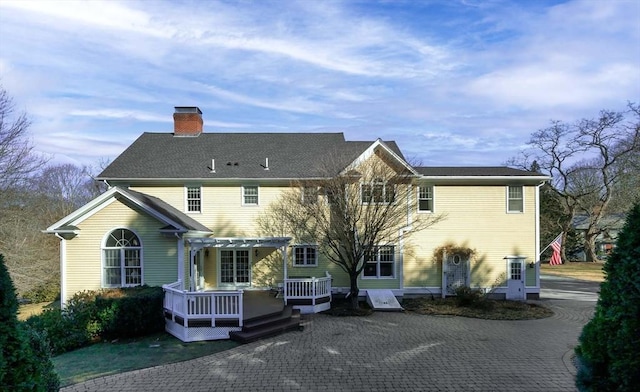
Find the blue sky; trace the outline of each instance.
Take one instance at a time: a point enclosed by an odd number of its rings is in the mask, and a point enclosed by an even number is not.
[[[101,2],[0,0],[0,82],[13,98],[18,109],[27,112],[32,120],[30,132],[37,151],[53,157],[54,161],[97,166],[100,160],[113,159],[143,132],[172,132],[173,106],[199,106],[204,114],[205,132],[344,132],[347,140],[395,140],[411,162],[433,166],[500,165],[523,148],[531,133],[549,125],[550,120],[572,121],[597,115],[600,109],[624,110],[627,101],[640,102],[640,2],[635,0],[517,1],[490,0],[304,1],[283,0],[199,1],[115,1]]]

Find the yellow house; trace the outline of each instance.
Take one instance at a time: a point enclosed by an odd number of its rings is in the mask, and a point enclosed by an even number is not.
[[[76,291],[145,285],[164,286],[167,330],[185,341],[227,338],[248,329],[248,296],[258,293],[273,293],[270,298],[304,313],[329,309],[332,296],[349,292],[348,276],[325,259],[315,243],[297,243],[295,233],[261,233],[256,220],[284,193],[301,181],[318,181],[327,178],[327,170],[317,164],[330,158],[334,176],[376,154],[393,167],[401,167],[410,174],[406,212],[407,222],[419,222],[437,215],[446,217],[433,226],[405,237],[401,229],[396,242],[381,245],[367,262],[358,282],[363,297],[377,290],[390,290],[394,296],[417,295],[455,295],[455,288],[468,285],[508,299],[537,298],[540,290],[538,262],[539,244],[539,186],[549,178],[541,174],[504,167],[411,167],[394,141],[346,141],[342,133],[229,133],[203,132],[202,112],[197,107],[176,107],[173,133],[144,133],[97,177],[111,187],[105,193],[45,230],[61,239],[61,288],[63,305]],[[287,321],[298,312],[289,310]]]

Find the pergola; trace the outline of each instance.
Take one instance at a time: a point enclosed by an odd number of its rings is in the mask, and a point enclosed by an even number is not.
[[[203,249],[212,248],[234,248],[238,249],[247,248],[275,248],[281,251],[283,262],[283,279],[286,279],[288,275],[287,270],[288,259],[287,252],[287,247],[292,238],[290,237],[256,237],[252,238],[242,237],[203,237],[199,238],[186,238],[189,247],[190,273],[190,285],[193,290],[196,286],[194,280],[195,273],[193,260],[196,254]],[[184,264],[179,262],[178,271],[180,276],[184,276]]]

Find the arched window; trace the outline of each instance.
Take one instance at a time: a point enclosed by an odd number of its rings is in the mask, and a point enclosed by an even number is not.
[[[109,233],[105,241],[103,249],[103,287],[116,287],[137,286],[143,284],[142,254],[142,248],[141,243],[137,235],[130,230],[126,229],[117,229]]]

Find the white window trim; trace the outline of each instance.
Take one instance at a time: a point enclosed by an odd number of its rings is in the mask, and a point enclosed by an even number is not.
[[[364,205],[380,205],[395,204],[397,199],[397,194],[398,190],[396,184],[389,184],[389,182],[385,180],[374,180],[371,181],[360,183],[360,202]],[[373,195],[373,190],[376,185],[382,185],[383,194],[382,197],[383,201],[377,202],[373,201],[371,202],[363,200],[363,186],[371,186],[372,197]],[[393,192],[393,200],[389,202],[386,201],[387,187],[391,185],[392,186]]]
[[[246,185],[242,185],[241,190],[242,206],[259,206],[260,204],[260,188],[258,185],[248,184]],[[246,203],[245,200],[245,189],[250,187],[251,188],[256,188],[257,194],[257,202],[255,203]]]
[[[510,255],[504,257],[506,264],[506,279],[503,287],[507,287],[507,282],[511,277],[511,262],[519,262],[521,265],[521,272],[523,279],[526,279],[527,257],[528,256]],[[526,281],[525,284],[526,286]]]
[[[203,211],[203,189],[201,185],[194,184],[192,185],[185,185],[184,188],[184,211],[189,214],[201,214]],[[190,211],[189,208],[189,188],[199,188],[200,200],[200,210],[198,211]]]
[[[292,262],[292,266],[296,268],[312,268],[318,266],[318,246],[313,244],[297,244],[292,247],[292,256],[291,260]],[[313,264],[306,264],[307,257],[306,248],[313,248],[315,251],[315,260]],[[301,249],[299,248],[305,249],[304,256],[304,264],[296,264],[296,249]]]
[[[365,269],[364,267],[361,273],[361,279],[366,280],[375,280],[396,279],[397,275],[397,264],[398,264],[396,252],[396,244],[386,244],[384,245],[378,245],[373,248],[377,248],[376,255],[376,276],[365,276]],[[379,248],[383,247],[393,247],[393,267],[392,276],[380,276],[380,257]],[[365,259],[364,262],[366,264],[369,262]]]
[[[506,186],[506,213],[511,214],[524,214],[525,212],[525,189],[524,185],[510,185]],[[522,190],[522,210],[520,211],[514,210],[510,210],[510,205],[509,188],[512,187],[520,187]]]
[[[301,196],[301,200],[302,204],[315,204],[319,202],[320,200],[320,191],[319,187],[315,186],[304,186],[302,187]],[[309,189],[314,189],[315,191],[315,200],[307,201],[306,194],[306,190]]]
[[[433,185],[418,185],[416,191],[416,204],[417,212],[420,214],[433,214],[435,211],[435,186]],[[420,188],[422,188],[423,187],[430,187],[431,189],[431,201],[432,209],[430,210],[421,210],[420,207]]]
[[[114,288],[133,287],[142,286],[145,284],[144,275],[144,248],[141,236],[133,229],[119,226],[111,229],[107,231],[103,238],[101,248],[101,277],[100,288]],[[130,231],[136,236],[140,243],[139,247],[128,247],[125,249],[139,249],[140,253],[139,255],[140,261],[140,274],[141,272],[140,284],[124,284],[126,276],[125,275],[125,266],[123,261],[120,266],[121,274],[121,280],[119,285],[105,285],[105,250],[112,249],[117,249],[122,250],[126,248],[118,247],[107,247],[106,244],[109,237],[115,230],[120,230],[122,229]]]

